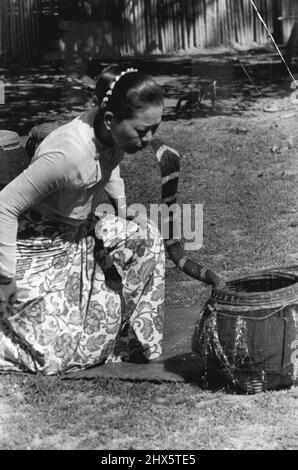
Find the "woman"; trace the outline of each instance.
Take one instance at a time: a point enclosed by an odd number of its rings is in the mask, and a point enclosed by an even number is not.
[[[164,296],[164,245],[157,228],[150,222],[138,224],[131,220],[127,222],[124,185],[119,172],[119,165],[125,153],[134,153],[149,145],[161,121],[163,109],[162,89],[150,78],[133,69],[121,70],[118,65],[112,65],[103,70],[97,84],[98,107],[87,111],[69,123],[52,132],[37,148],[30,166],[0,192],[0,331],[0,370],[41,372],[48,375],[76,370],[107,362],[126,360],[145,361],[159,357],[162,351],[163,308]],[[170,204],[174,202],[178,181],[179,162],[177,153],[156,140],[152,145],[161,164],[163,180],[163,199]],[[211,271],[205,270],[186,258],[180,245],[170,237],[167,244],[171,256],[186,273],[217,286],[222,281]],[[104,189],[117,209],[117,215],[109,214],[103,217],[100,208]]]
[[[133,69],[122,70],[114,64],[103,71],[97,85],[97,92],[100,106],[84,113],[74,120],[51,133],[39,146],[29,167],[0,192],[0,309],[6,320],[1,322],[0,341],[0,370],[24,370],[52,374],[83,368],[108,361],[115,361],[130,358],[137,360],[149,360],[161,355],[164,293],[164,251],[163,242],[156,227],[149,223],[142,227],[132,221],[125,222],[126,214],[124,185],[119,173],[119,164],[125,152],[134,153],[148,145],[161,121],[163,109],[162,90],[152,79]],[[117,216],[109,215],[101,219],[95,233],[93,215],[100,203],[104,188],[118,209]],[[113,262],[116,287],[108,282],[105,275],[107,253]]]

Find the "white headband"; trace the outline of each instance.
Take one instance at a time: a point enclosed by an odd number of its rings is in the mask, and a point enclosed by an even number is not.
[[[117,76],[116,76],[111,84],[110,83],[109,90],[106,92],[105,96],[102,101],[100,107],[104,109],[106,108],[110,98],[112,96],[113,90],[117,82],[125,75],[129,73],[138,72],[138,70],[137,69],[129,68],[127,70],[123,71]]]

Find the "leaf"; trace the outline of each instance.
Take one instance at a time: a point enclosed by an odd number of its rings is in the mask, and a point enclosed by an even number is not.
[[[142,301],[141,301],[138,306],[138,311],[141,312],[143,311],[141,310],[147,311],[151,311],[152,309],[152,304],[150,302]]]
[[[51,343],[56,337],[56,332],[55,332],[51,330],[45,330],[41,336],[39,337],[39,341],[38,341],[40,345],[45,346]]]
[[[154,332],[154,329],[152,324],[152,320],[148,318],[143,318],[143,326],[141,330],[142,333],[145,340],[148,341],[152,336]]]
[[[131,269],[128,274],[126,280],[127,283],[134,285],[138,285],[140,283],[140,279],[138,274],[132,269]]]
[[[112,335],[116,335],[118,331],[119,327],[119,325],[118,324],[114,324],[106,328],[105,329],[106,333]]]
[[[157,289],[154,290],[151,296],[151,300],[155,302],[159,300],[163,300],[164,298],[164,289],[163,285],[159,285]]]
[[[154,259],[150,259],[146,261],[142,264],[142,265],[138,272],[140,280],[144,283],[146,282],[150,274],[153,272],[155,264],[155,260]]]
[[[113,319],[117,319],[119,315],[119,303],[117,303],[113,297],[109,296],[109,297],[106,303],[106,316]]]
[[[69,317],[69,324],[71,324],[77,326],[81,324],[82,322],[82,317],[80,311],[76,310],[72,312],[71,313]]]
[[[96,337],[94,336],[90,337],[87,341],[86,347],[90,352],[94,352],[101,348],[99,347],[103,345],[104,345],[106,340],[106,335],[100,335]]]

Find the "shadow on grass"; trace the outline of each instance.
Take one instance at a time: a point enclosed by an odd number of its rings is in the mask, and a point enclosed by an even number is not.
[[[184,58],[160,56],[142,59],[138,58],[122,58],[118,60],[124,65],[137,67],[144,72],[153,75],[163,86],[165,98],[170,100],[175,104],[166,106],[164,120],[187,119],[220,115],[227,116],[240,114],[239,109],[233,109],[229,102],[235,101],[239,108],[248,108],[254,105],[256,101],[265,98],[278,99],[290,96],[291,91],[290,87],[291,79],[285,66],[276,55],[269,50],[254,50],[241,53],[232,51],[220,54],[200,54]],[[184,94],[193,90],[203,89],[206,85],[216,79],[217,84],[217,99],[215,107],[212,107],[207,93],[204,104],[191,106],[180,113],[176,112],[175,105]],[[88,71],[94,78],[110,60],[93,60],[88,63]],[[297,65],[293,65],[292,71],[298,70]]]
[[[195,385],[204,390],[208,390],[214,392],[224,389],[230,392],[238,391],[232,387],[230,382],[221,375],[213,373],[207,373],[203,368],[199,366],[199,362],[195,353],[185,353],[169,358],[164,361],[164,371],[173,373],[181,377],[187,383]]]
[[[164,371],[173,373],[183,378],[185,382],[196,385],[202,389],[207,391],[216,392],[220,390],[224,390],[228,393],[240,395],[255,394],[267,391],[288,389],[292,387],[293,383],[287,375],[281,376],[277,380],[276,385],[271,387],[258,383],[248,376],[244,376],[245,380],[242,380],[243,384],[241,382],[240,378],[234,382],[222,372],[213,367],[206,369],[199,366],[199,361],[195,353],[185,353],[170,358],[164,361]]]
[[[291,80],[285,67],[272,52],[259,50],[243,53],[229,52],[213,54],[199,54],[187,57],[163,56],[135,58],[121,58],[115,59],[124,65],[137,67],[144,72],[153,75],[164,88],[165,105],[164,121],[170,121],[215,116],[237,116],[255,105],[257,101],[267,98],[274,100],[289,97],[291,92],[290,87]],[[35,125],[46,121],[57,120],[66,121],[72,119],[75,113],[83,112],[90,95],[85,89],[71,85],[67,80],[71,72],[62,63],[58,62],[29,68],[14,67],[0,69],[0,78],[5,84],[5,104],[0,106],[0,128],[14,130],[24,135]],[[196,103],[178,113],[175,108],[178,101],[185,93],[200,89],[213,80],[217,80],[217,98],[213,108],[207,93],[200,105]],[[102,59],[89,62],[85,72],[95,78],[107,63],[115,60]],[[293,65],[294,72],[298,65]]]

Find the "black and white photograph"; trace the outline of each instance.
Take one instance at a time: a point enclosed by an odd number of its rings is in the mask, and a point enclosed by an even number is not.
[[[0,0],[0,451],[88,451],[78,464],[111,465],[133,468],[142,465],[209,465],[214,462],[201,451],[298,451],[298,0]],[[230,462],[230,454],[223,453],[217,462]]]

